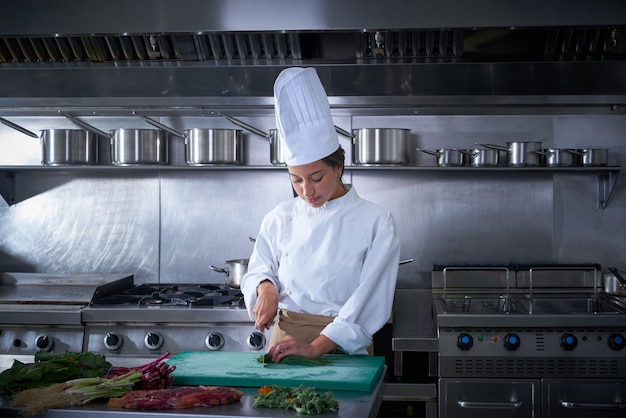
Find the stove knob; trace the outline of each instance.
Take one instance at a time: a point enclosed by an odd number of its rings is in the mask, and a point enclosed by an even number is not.
[[[247,344],[251,350],[261,350],[265,345],[266,340],[264,334],[259,332],[254,331],[256,332],[251,333],[248,338],[247,340]]]
[[[510,333],[505,336],[504,341],[504,346],[507,350],[511,351],[515,351],[516,350],[520,347],[520,338],[516,335],[518,334]]]
[[[561,336],[560,340],[560,344],[561,348],[567,351],[570,351],[574,349],[577,345],[577,339],[575,335],[568,333],[566,333]]]
[[[224,345],[224,337],[219,333],[209,333],[206,338],[205,340],[205,344],[208,349],[212,351],[216,351],[221,349]]]
[[[19,338],[15,338],[17,339],[14,339],[13,344],[14,347],[21,347],[22,343],[22,342]]]
[[[105,348],[112,351],[120,348],[122,344],[122,337],[115,333],[111,332],[106,334],[104,338],[104,342]]]
[[[54,345],[54,342],[52,338],[44,334],[37,336],[35,342],[36,347],[40,350],[51,351]]]
[[[473,339],[472,336],[466,333],[463,333],[458,336],[457,341],[457,347],[462,350],[468,350],[472,347],[473,343]]]
[[[613,350],[619,351],[619,350],[623,349],[626,345],[626,341],[623,335],[618,333],[614,333],[609,336],[608,343],[609,347]]]
[[[154,332],[150,332],[145,336],[144,341],[146,347],[151,350],[155,350],[161,347],[163,343],[163,339],[161,335],[158,333]]]

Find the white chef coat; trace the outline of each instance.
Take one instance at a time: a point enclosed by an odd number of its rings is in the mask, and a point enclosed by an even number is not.
[[[279,309],[337,317],[321,332],[349,354],[366,354],[373,335],[390,319],[400,257],[400,245],[393,217],[387,209],[359,197],[355,189],[347,185],[348,191],[344,196],[329,201],[321,207],[315,209],[298,197],[278,205],[264,217],[249,263],[247,273],[242,279],[241,286],[250,318],[254,320],[253,308],[257,298],[255,289],[262,280],[270,280],[279,291]]]

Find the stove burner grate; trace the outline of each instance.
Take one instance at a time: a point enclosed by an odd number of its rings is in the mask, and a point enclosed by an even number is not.
[[[121,291],[117,293],[104,296],[93,301],[91,306],[144,306],[148,307],[165,306],[198,307],[223,306],[229,306],[244,307],[243,296],[240,290],[230,288],[224,285],[216,285],[212,284],[200,285],[166,284],[141,284]]]

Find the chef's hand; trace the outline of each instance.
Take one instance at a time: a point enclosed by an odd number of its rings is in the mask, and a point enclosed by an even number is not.
[[[269,280],[265,280],[257,286],[257,300],[255,306],[253,307],[253,311],[255,318],[255,328],[262,332],[270,328],[278,312],[278,293],[276,287]]]
[[[331,340],[322,334],[310,344],[299,341],[291,336],[287,336],[276,343],[268,352],[274,362],[278,362],[286,356],[295,355],[311,358],[317,358],[324,354],[332,352],[338,346]]]

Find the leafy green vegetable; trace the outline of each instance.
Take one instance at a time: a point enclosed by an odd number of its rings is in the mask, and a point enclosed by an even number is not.
[[[283,358],[278,364],[288,364],[293,365],[314,366],[327,365],[332,362],[330,359],[322,357],[314,359],[315,358],[308,358],[303,356],[299,356],[291,355]],[[258,357],[257,360],[260,363],[268,364],[275,363],[269,354],[264,355]]]
[[[51,409],[85,404],[94,400],[104,398],[119,397],[133,390],[135,384],[141,380],[143,375],[138,371],[129,371],[128,373],[109,379],[100,377],[80,378],[60,383],[56,383],[49,386],[24,390],[14,395],[12,405],[24,408],[21,414],[30,417],[41,414]]]
[[[34,363],[25,363],[15,360],[10,368],[0,372],[0,392],[9,394],[28,389],[47,386],[73,379],[89,377],[99,377],[105,375],[111,366],[104,356],[87,352],[83,353],[78,353],[66,351],[59,353],[51,353],[40,351],[35,354]]]
[[[256,407],[279,408],[288,410],[292,410],[300,414],[312,415],[319,414],[329,411],[336,411],[339,407],[339,402],[333,399],[331,389],[324,393],[319,393],[313,388],[302,384],[296,388],[284,387],[275,385],[262,387],[255,396],[253,406]]]

